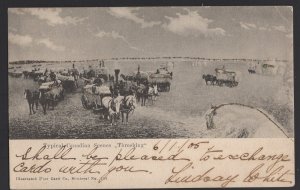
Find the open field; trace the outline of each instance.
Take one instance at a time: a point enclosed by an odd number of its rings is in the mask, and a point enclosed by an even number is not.
[[[57,104],[54,110],[49,110],[46,116],[42,114],[41,107],[35,115],[29,115],[28,105],[23,93],[25,88],[38,88],[38,84],[29,79],[17,78],[9,78],[9,110],[10,138],[17,139],[38,138],[36,139],[46,138],[178,138],[221,137],[236,137],[216,132],[208,132],[205,123],[204,115],[213,106],[225,103],[238,103],[247,105],[261,109],[273,117],[284,129],[289,137],[293,137],[294,130],[293,89],[292,66],[289,62],[284,73],[279,75],[248,74],[248,64],[244,62],[217,62],[199,63],[189,60],[183,60],[179,61],[174,61],[174,67],[169,68],[174,74],[170,92],[161,93],[154,105],[149,104],[145,107],[138,106],[133,115],[130,115],[128,125],[123,125],[120,123],[116,126],[110,126],[108,122],[100,118],[89,110],[85,110],[81,104],[81,88],[78,88],[76,92],[67,94],[65,99]],[[223,65],[229,70],[237,72],[238,86],[232,88],[206,85],[202,77],[203,74],[214,74],[214,69]],[[142,71],[153,71],[167,61],[130,61],[106,61],[105,65],[112,75],[114,69],[118,68],[122,73],[126,74],[136,70],[139,64]],[[50,65],[44,64],[47,68],[58,67],[71,68],[72,63],[66,64],[59,64]],[[89,63],[81,64],[76,63],[76,67],[80,69],[88,67]],[[27,65],[23,67],[29,67],[32,65]]]

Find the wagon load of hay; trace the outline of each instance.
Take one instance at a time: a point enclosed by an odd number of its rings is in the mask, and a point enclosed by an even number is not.
[[[9,72],[9,75],[13,77],[17,77],[15,78],[21,77],[23,73],[19,71],[12,71],[14,72]]]
[[[142,80],[148,80],[149,76],[150,75],[146,72],[141,71],[139,72],[134,72],[133,74],[138,80],[138,78]]]
[[[232,71],[230,71],[223,69],[215,69],[216,73],[216,76],[218,80],[224,80],[235,81],[236,73]]]
[[[276,74],[279,67],[276,63],[270,64],[265,63],[261,65],[261,70],[262,74],[270,75],[274,75]]]
[[[73,76],[67,76],[59,74],[56,75],[57,79],[58,79],[62,81],[75,81]]]
[[[149,73],[143,71],[137,72],[139,71],[134,71],[136,72],[133,72],[125,76],[126,80],[133,81],[138,81],[143,84],[144,83],[148,82],[149,78]]]
[[[216,81],[217,85],[222,86],[224,85],[230,87],[234,87],[238,85],[238,82],[236,80],[236,72],[230,71],[223,69],[215,69],[216,75]]]
[[[158,88],[158,91],[162,92],[165,91],[169,91],[170,89],[171,83],[171,79],[170,75],[166,74],[161,74],[161,73],[159,74],[151,74],[149,77],[149,83],[152,84],[157,84]]]
[[[110,95],[111,93],[109,87],[104,85],[100,86],[97,86],[93,84],[91,85],[87,85],[84,87],[84,91],[89,94],[102,95]]]
[[[108,96],[112,95],[111,94],[109,87],[104,85],[100,86],[97,86],[93,84],[91,85],[86,85],[83,90],[83,94],[81,98],[82,104],[85,109],[88,109],[93,108],[93,110],[98,110],[99,106],[101,109],[102,105],[102,98]]]
[[[64,71],[60,71],[60,74],[64,76],[68,76],[69,74],[70,73],[66,70],[62,70]]]
[[[51,90],[53,87],[54,86],[56,85],[54,83],[56,82],[52,81],[50,82],[42,83],[40,87],[39,86],[39,90]]]

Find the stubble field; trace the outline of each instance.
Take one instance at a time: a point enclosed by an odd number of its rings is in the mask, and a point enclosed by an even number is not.
[[[45,116],[40,108],[36,114],[29,115],[28,105],[23,93],[25,88],[33,89],[38,88],[38,84],[31,79],[15,78],[9,78],[9,120],[10,138],[15,139],[41,139],[64,138],[68,139],[77,138],[98,138],[102,139],[111,138],[177,138],[228,137],[226,136],[219,136],[214,133],[207,130],[204,117],[206,113],[212,106],[225,103],[239,103],[259,108],[263,110],[273,117],[285,130],[291,138],[294,130],[293,115],[293,88],[292,69],[291,64],[287,64],[286,71],[283,75],[268,75],[256,74],[250,75],[247,70],[249,65],[242,62],[222,62],[196,63],[190,60],[186,61],[174,61],[174,65],[170,69],[174,73],[170,92],[161,93],[152,106],[149,101],[145,107],[138,106],[133,114],[129,116],[129,125],[124,125],[119,121],[118,125],[114,126],[110,126],[108,121],[102,119],[96,114],[89,110],[85,110],[81,104],[81,88],[84,84],[80,80],[80,86],[76,92],[68,93],[63,101],[59,102],[57,106],[53,110],[49,110]],[[237,71],[239,85],[233,88],[206,85],[202,77],[203,74],[214,74],[214,69],[223,65],[229,70]],[[106,66],[112,75],[114,69],[118,68],[122,73],[126,74],[136,70],[139,64],[142,71],[149,71],[154,70],[166,61],[107,61]],[[76,67],[80,69],[88,67],[89,63],[76,64]],[[71,64],[65,64],[58,67],[71,68]],[[48,68],[52,67],[56,67],[56,65],[49,65]]]

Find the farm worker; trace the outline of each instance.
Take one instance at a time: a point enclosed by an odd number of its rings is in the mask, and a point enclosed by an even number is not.
[[[61,84],[61,80],[56,80],[56,81],[59,87]]]
[[[102,85],[102,81],[101,78],[97,77],[94,81],[94,84],[98,85],[96,86],[101,86]]]
[[[53,82],[54,81],[56,80],[56,76],[54,72],[51,70],[50,71],[50,78]]]

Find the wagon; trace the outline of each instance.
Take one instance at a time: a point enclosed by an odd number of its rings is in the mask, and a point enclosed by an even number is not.
[[[54,95],[53,97],[53,101],[58,101],[64,99],[64,96],[63,89],[60,82],[56,82],[52,81],[50,82],[42,83],[39,88],[39,91],[42,92],[52,92],[49,94],[53,94]]]
[[[18,78],[22,76],[24,74],[21,72],[16,71],[12,72],[9,72],[9,75],[13,77]]]
[[[149,77],[149,83],[152,84],[157,84],[158,90],[160,92],[166,92],[170,91],[171,82],[171,78],[169,74],[151,74]]]
[[[75,76],[66,76],[61,74],[57,74],[56,77],[58,80],[62,81],[62,84],[64,88],[65,89],[70,92],[75,91],[78,85],[77,86],[77,82],[74,77]]]
[[[147,72],[142,72],[144,71],[136,72],[138,71],[134,72],[133,72],[127,75],[126,76],[126,80],[135,82],[139,82],[143,84],[147,83],[148,81],[149,83],[149,73]]]
[[[40,76],[42,76],[44,73],[42,71],[38,70],[34,70],[28,75],[32,78],[33,78],[34,81],[38,81]]]
[[[111,92],[108,86],[104,85],[100,86],[97,86],[94,84],[90,85],[86,85],[83,89],[83,93],[81,98],[82,106],[86,109],[92,109],[95,111],[100,111],[104,109],[102,103],[102,98],[109,96],[111,96]]]
[[[173,73],[169,71],[168,70],[166,66],[164,67],[162,67],[156,70],[156,74],[163,74],[165,78],[166,77],[169,77],[171,80],[172,78]]]
[[[215,69],[216,73],[216,83],[218,86],[222,86],[224,85],[230,87],[234,87],[238,85],[238,82],[236,80],[236,73],[232,71],[230,71],[223,69]]]

